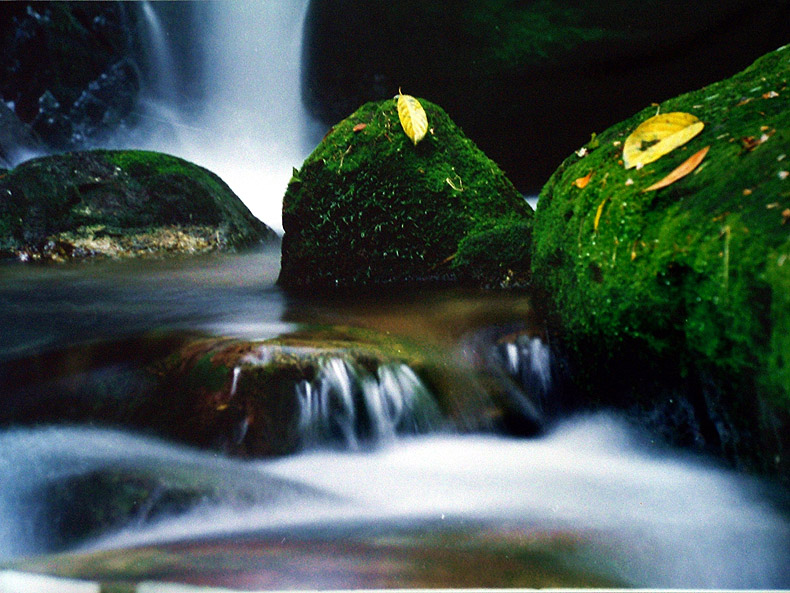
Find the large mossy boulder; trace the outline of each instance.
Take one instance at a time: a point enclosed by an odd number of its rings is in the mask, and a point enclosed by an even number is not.
[[[386,283],[403,283],[454,279],[465,273],[451,265],[462,241],[468,237],[520,223],[522,232],[528,235],[533,211],[496,164],[469,140],[440,107],[423,100],[430,132],[416,145],[406,136],[399,120],[395,100],[365,104],[334,127],[294,175],[284,196],[282,267],[279,283],[286,288],[309,288],[360,287]]]
[[[790,475],[787,430],[790,395],[790,172],[790,46],[770,53],[734,77],[650,107],[599,134],[584,148],[566,159],[541,191],[534,224],[533,278],[549,295],[566,344],[580,368],[579,381],[599,403],[663,407],[665,417],[685,406],[701,428],[707,445],[743,463]],[[685,145],[638,169],[625,170],[622,158],[623,145],[630,132],[657,112],[689,112],[705,123],[704,131]],[[711,147],[701,164],[689,175],[659,190],[645,191],[703,147]],[[653,385],[676,384],[674,394]],[[588,185],[573,183],[591,174]]]
[[[254,217],[241,201],[220,178],[206,169],[176,157],[148,151],[112,151],[96,150],[45,157],[25,162],[0,177],[0,256],[28,259],[68,259],[101,255],[116,257],[174,253],[197,253],[248,247],[266,240],[276,240],[275,233]]]
[[[585,2],[562,0],[527,2],[515,0],[458,0],[451,2],[368,0],[311,0],[306,21],[304,97],[312,113],[330,125],[364,102],[392,96],[399,88],[431,98],[446,109],[474,142],[501,166],[520,191],[536,194],[562,159],[589,139],[588,130],[606,128],[646,105],[730,76],[790,38],[790,2],[753,2],[749,0],[660,0]]]

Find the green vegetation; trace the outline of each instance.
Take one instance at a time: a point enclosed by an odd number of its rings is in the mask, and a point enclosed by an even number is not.
[[[788,341],[790,278],[790,116],[790,49],[784,48],[767,55],[735,77],[648,108],[597,136],[591,143],[564,161],[543,189],[534,222],[533,277],[550,294],[567,343],[583,358],[600,367],[601,361],[634,363],[641,372],[677,369],[679,381],[712,376],[729,422],[754,424],[759,413],[754,397],[790,411],[790,345]],[[622,145],[631,130],[658,111],[665,113],[677,111],[692,113],[705,123],[704,131],[684,146],[637,170],[624,170],[621,159]],[[658,191],[642,192],[706,145],[711,149],[699,167],[690,175]],[[593,172],[587,186],[580,190],[573,182]],[[601,380],[591,368],[590,381]]]
[[[473,144],[438,106],[422,100],[428,118],[429,134],[416,146],[408,139],[399,122],[395,100],[366,104],[335,126],[294,175],[288,187],[283,206],[284,229],[281,285],[291,288],[313,286],[336,287],[448,279],[455,276],[450,264],[463,238],[507,223],[529,225],[533,212],[498,167]]]
[[[45,157],[24,163],[0,178],[0,254],[29,258],[58,259],[99,255],[120,256],[172,252],[194,252],[240,248],[274,237],[274,233],[258,221],[220,178],[203,168],[173,156],[148,151],[104,151],[96,150]]]

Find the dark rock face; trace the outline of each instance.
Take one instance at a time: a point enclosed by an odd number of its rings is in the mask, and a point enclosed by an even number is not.
[[[334,127],[291,180],[283,202],[284,233],[280,285],[290,288],[358,288],[372,285],[455,280],[457,275],[451,264],[464,237],[489,230],[498,225],[518,225],[519,233],[528,233],[532,211],[497,165],[471,142],[440,107],[423,100],[431,131],[416,147],[401,128],[394,99],[366,104]]]
[[[598,132],[647,105],[731,75],[790,39],[790,2],[755,3],[741,0],[695,2],[649,0],[637,3],[616,1],[588,3],[572,2],[465,1],[441,4],[409,0],[396,3],[383,1],[312,0],[308,14],[305,51],[304,99],[314,114],[331,125],[365,102],[393,96],[399,89],[439,103],[486,154],[498,163],[522,192],[537,192],[562,158],[588,141],[591,132]]]
[[[3,5],[4,18],[0,30],[0,96],[23,123],[30,124],[48,149],[61,150],[80,148],[91,142],[101,141],[106,134],[131,118],[140,88],[140,77],[135,59],[138,49],[134,47],[136,12],[120,2],[8,2]]]
[[[196,165],[172,156],[147,151],[86,151],[40,158],[25,162],[0,178],[0,254],[26,259],[68,259],[95,255],[122,256],[174,253],[190,253],[247,247],[263,241],[277,240],[275,233],[254,217],[239,199],[216,175]]]
[[[135,105],[140,87],[139,75],[133,62],[124,59],[112,65],[95,80],[91,81],[69,110],[63,108],[50,92],[46,91],[39,101],[39,112],[33,122],[32,127],[49,146],[58,149],[69,149],[104,140],[127,122]]]
[[[736,76],[646,109],[600,134],[581,151],[567,158],[543,188],[535,217],[532,259],[534,280],[549,294],[572,359],[579,361],[578,383],[588,387],[597,404],[615,403],[621,407],[638,409],[637,416],[650,408],[678,427],[679,441],[698,442],[736,462],[788,476],[786,431],[790,399],[787,295],[790,291],[787,224],[790,218],[790,175],[787,164],[790,122],[790,46],[770,53]],[[657,111],[694,113],[705,125],[703,132],[683,146],[638,169],[625,169],[622,160],[623,142],[638,125]],[[706,146],[710,150],[694,173],[656,191],[645,190]],[[593,176],[583,188],[573,182],[592,172]]]

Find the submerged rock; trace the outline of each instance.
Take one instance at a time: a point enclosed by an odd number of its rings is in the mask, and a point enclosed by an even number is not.
[[[402,283],[455,279],[468,274],[468,269],[455,269],[452,262],[465,238],[503,226],[519,225],[520,233],[529,233],[532,211],[496,164],[483,154],[437,105],[422,100],[428,118],[429,132],[417,146],[405,135],[398,117],[395,99],[366,104],[334,127],[293,176],[284,197],[282,267],[279,283],[286,288],[308,288],[361,287],[384,283]]]
[[[0,386],[5,398],[0,414],[0,426],[40,424],[89,424],[134,428],[196,446],[241,456],[269,456],[286,454],[307,448],[328,446],[351,450],[384,445],[401,436],[451,430],[532,435],[542,429],[544,417],[550,416],[548,361],[531,360],[540,354],[540,343],[529,343],[520,331],[502,337],[496,332],[463,341],[464,361],[375,331],[337,326],[329,328],[314,328],[268,340],[247,340],[186,334],[153,334],[107,343],[85,344],[0,365]]]
[[[244,248],[266,241],[276,240],[275,233],[254,217],[242,202],[219,177],[203,168],[173,156],[145,151],[110,151],[96,150],[39,158],[21,164],[0,179],[0,256],[34,259],[64,260],[98,256],[121,257],[183,253],[199,253]]]
[[[554,311],[572,359],[578,363],[578,383],[596,402],[659,412],[692,436],[683,437],[747,466],[790,475],[787,427],[790,423],[790,300],[790,86],[790,46],[770,53],[734,77],[646,109],[599,134],[594,141],[565,160],[542,190],[534,223],[533,278],[552,298]],[[665,113],[679,111],[694,114],[706,125],[702,133],[683,146],[640,169],[624,169],[621,150],[628,134],[658,111]],[[704,147],[711,148],[695,172],[660,190],[645,190]],[[588,183],[582,188],[573,182],[592,173]],[[668,395],[667,385],[674,385],[676,396]]]
[[[362,444],[373,444],[394,438],[396,434],[420,433],[439,428],[444,421],[438,405],[424,383],[394,350],[399,348],[394,342],[374,334],[352,330],[344,333],[336,331],[299,334],[258,342],[212,338],[192,341],[152,369],[160,379],[154,396],[141,403],[131,418],[132,422],[183,441],[236,454],[262,456],[285,454],[316,444],[333,444],[354,449]]]

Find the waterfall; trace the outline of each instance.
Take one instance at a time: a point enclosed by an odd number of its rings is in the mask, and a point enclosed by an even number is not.
[[[322,127],[310,117],[301,101],[302,32],[308,1],[272,0],[241,0],[232,2],[209,1],[193,7],[200,11],[193,30],[186,21],[175,19],[166,26],[159,20],[157,4],[145,2],[140,6],[145,24],[150,80],[145,81],[144,111],[135,143],[139,147],[171,153],[206,167],[219,175],[239,196],[255,215],[277,231],[282,231],[281,214],[282,198],[294,167],[298,167],[320,138]],[[199,97],[188,98],[178,89],[168,89],[168,84],[180,80],[169,41],[193,34],[198,36],[202,62]]]
[[[427,432],[441,423],[441,413],[427,388],[412,370],[406,364],[394,363],[378,366],[375,376],[339,358],[329,358],[322,365],[317,377],[312,381],[302,381],[295,387],[300,408],[299,427],[303,443],[308,447],[335,441],[350,449],[357,449],[363,443],[377,443],[393,441],[398,434],[413,434]]]
[[[176,89],[173,74],[176,70],[164,27],[149,0],[144,0],[140,5],[140,11],[143,17],[145,38],[146,80],[152,86],[143,92],[150,97],[154,97],[159,101],[173,103],[176,98]]]

